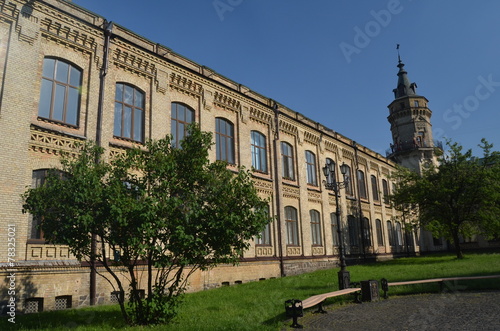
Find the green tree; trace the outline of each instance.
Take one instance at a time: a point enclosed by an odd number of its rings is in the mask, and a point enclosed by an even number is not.
[[[398,168],[393,177],[396,183],[396,189],[391,198],[395,207],[403,212],[409,209],[418,209],[416,221],[419,225],[432,232],[435,237],[443,237],[452,242],[458,259],[463,257],[460,242],[460,237],[469,237],[475,234],[480,234],[490,238],[498,234],[500,227],[500,160],[498,152],[492,152],[492,145],[482,138],[480,147],[483,151],[483,158],[472,157],[472,150],[462,151],[463,147],[457,143],[447,142],[449,151],[441,156],[437,166],[432,165],[423,171],[422,176],[403,167]]]
[[[249,248],[249,240],[260,233],[269,221],[267,202],[258,196],[248,171],[241,169],[236,173],[229,170],[224,162],[210,162],[208,155],[213,135],[200,131],[197,126],[191,126],[179,149],[173,147],[170,138],[147,142],[145,148],[131,149],[107,163],[97,161],[103,157],[103,149],[91,144],[85,144],[77,157],[63,156],[61,169],[52,172],[41,187],[28,189],[24,196],[24,210],[41,219],[41,227],[45,236],[50,242],[68,245],[76,258],[89,261],[93,259],[107,271],[107,280],[120,292],[119,301],[123,317],[130,324],[167,323],[174,317],[190,276],[197,270],[205,270],[221,263],[237,263],[245,250]],[[138,275],[146,274],[147,284],[141,284]],[[140,288],[146,289],[144,299],[140,295]],[[95,238],[96,249],[92,249],[92,234]],[[125,293],[128,293],[128,305],[125,305]],[[66,175],[60,176],[60,170]]]

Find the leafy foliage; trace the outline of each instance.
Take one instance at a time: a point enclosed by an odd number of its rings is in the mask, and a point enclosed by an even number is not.
[[[400,167],[393,177],[397,184],[397,188],[391,199],[395,206],[401,210],[406,211],[413,208],[418,208],[418,223],[432,232],[435,237],[444,237],[454,243],[457,257],[462,258],[460,243],[460,237],[469,237],[475,234],[481,234],[490,237],[496,236],[500,231],[500,153],[491,151],[492,145],[483,139],[480,146],[483,150],[483,158],[472,157],[472,150],[462,152],[463,147],[456,143],[448,142],[449,151],[440,158],[438,166],[431,166],[423,172],[422,176]]]
[[[260,233],[269,221],[267,202],[258,196],[248,171],[241,169],[236,173],[229,170],[224,162],[210,163],[208,153],[212,139],[212,134],[201,132],[197,126],[191,126],[186,137],[181,142],[181,148],[173,148],[170,138],[147,142],[145,148],[132,149],[108,163],[98,162],[103,156],[103,149],[91,144],[84,145],[78,158],[64,157],[61,162],[65,176],[61,177],[54,170],[42,187],[29,189],[24,196],[24,209],[42,220],[42,230],[49,241],[69,245],[72,252],[80,259],[95,260],[101,263],[111,276],[110,282],[116,285],[121,294],[119,300],[124,318],[130,324],[168,323],[175,315],[190,275],[198,270],[204,270],[221,263],[237,263],[245,250],[249,248],[249,240]],[[143,284],[137,276],[139,270],[147,272],[147,285]],[[128,309],[124,305],[125,289],[129,292]],[[96,237],[97,249],[92,251],[92,234]],[[139,289],[146,287],[145,299],[141,297]],[[128,284],[123,281],[122,272],[128,273]],[[109,251],[116,253],[109,257]]]

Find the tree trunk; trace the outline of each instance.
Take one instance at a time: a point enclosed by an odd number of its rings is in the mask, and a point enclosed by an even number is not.
[[[458,260],[463,258],[463,254],[461,249],[459,237],[458,231],[453,231],[453,243],[455,248],[455,252]]]

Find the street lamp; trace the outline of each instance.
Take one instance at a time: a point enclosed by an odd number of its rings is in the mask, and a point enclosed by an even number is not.
[[[339,195],[339,190],[346,187],[349,183],[346,174],[348,170],[348,166],[344,162],[340,167],[341,172],[344,179],[342,182],[337,182],[335,174],[335,163],[331,159],[327,159],[323,170],[326,180],[324,180],[325,189],[334,191],[336,202],[336,216],[339,245],[340,264],[341,268],[338,274],[339,288],[340,290],[345,289],[350,287],[350,273],[346,269],[346,263],[345,258],[343,238],[341,228],[340,216]]]

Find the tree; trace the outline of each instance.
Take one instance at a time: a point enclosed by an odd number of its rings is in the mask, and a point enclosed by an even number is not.
[[[245,250],[249,248],[249,240],[260,233],[269,221],[267,202],[258,196],[248,171],[242,168],[236,173],[229,170],[224,162],[209,162],[208,152],[212,143],[212,134],[199,131],[198,126],[191,126],[179,149],[173,147],[170,138],[147,142],[145,148],[131,149],[107,163],[97,161],[103,157],[103,149],[91,144],[84,145],[77,158],[63,157],[61,163],[64,176],[59,176],[54,170],[41,187],[28,189],[24,196],[24,210],[41,219],[41,227],[47,240],[54,243],[66,244],[77,258],[88,261],[95,259],[109,274],[100,273],[120,292],[118,299],[124,319],[130,324],[166,323],[174,317],[190,276],[197,270],[205,270],[221,263],[237,263]],[[141,284],[137,274],[146,273],[147,284]],[[92,249],[92,236],[96,238],[97,249]],[[140,287],[146,288],[145,297],[141,297]],[[129,304],[125,306],[125,293],[129,294]]]
[[[499,153],[490,151],[493,146],[482,138],[480,147],[483,151],[483,158],[472,157],[472,150],[462,152],[463,147],[456,143],[448,142],[449,151],[440,157],[438,166],[431,165],[420,175],[400,166],[393,176],[396,183],[396,189],[391,198],[394,205],[398,210],[418,209],[417,223],[433,233],[434,237],[443,237],[452,242],[454,246],[457,257],[462,259],[463,255],[460,244],[460,238],[469,237],[475,234],[482,234],[489,238],[499,234],[500,226],[500,160]]]

